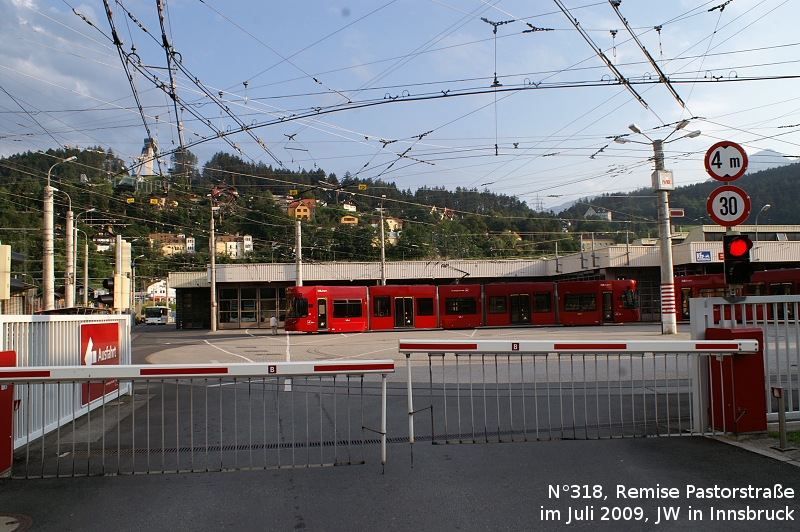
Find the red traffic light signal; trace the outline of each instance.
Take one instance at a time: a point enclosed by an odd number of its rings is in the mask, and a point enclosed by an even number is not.
[[[750,262],[750,251],[753,246],[752,242],[748,237],[741,235],[725,235],[723,240],[724,260],[724,267],[725,279],[727,284],[745,284],[749,282],[752,272],[752,268]]]
[[[729,244],[729,252],[731,256],[738,257],[742,257],[746,253],[747,253],[752,246],[752,242],[751,242],[745,237],[737,237],[739,238],[732,239]]]

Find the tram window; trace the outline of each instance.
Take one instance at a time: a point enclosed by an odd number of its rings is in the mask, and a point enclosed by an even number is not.
[[[477,314],[477,308],[476,299],[473,297],[462,297],[460,298],[445,298],[445,314],[449,315],[466,314]]]
[[[766,295],[765,287],[765,283],[753,283],[751,284],[747,284],[746,286],[747,296],[759,296]]]
[[[592,311],[596,310],[596,294],[567,294],[565,297],[565,304],[564,311]]]
[[[632,290],[622,290],[622,309],[636,309],[636,301],[635,292]]]
[[[726,289],[722,288],[707,288],[703,289],[699,289],[698,292],[699,297],[705,298],[714,297],[722,297],[727,296]]]
[[[434,302],[433,298],[417,298],[417,316],[434,316]]]
[[[288,300],[289,302],[289,307],[286,316],[290,318],[303,318],[308,316],[308,298],[292,298]]]
[[[361,300],[333,300],[333,318],[353,318],[362,316],[362,304]]]
[[[506,297],[504,296],[490,296],[489,314],[504,314],[507,312]]]
[[[373,313],[375,317],[384,317],[391,316],[391,300],[390,296],[375,296],[373,299]]]
[[[552,307],[551,302],[552,300],[550,292],[542,292],[533,294],[534,302],[534,312],[541,313],[548,312],[552,312]]]

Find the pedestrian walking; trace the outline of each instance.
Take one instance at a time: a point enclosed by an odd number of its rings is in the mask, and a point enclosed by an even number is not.
[[[277,335],[278,322],[276,317],[274,314],[270,319],[270,324],[272,331],[272,336]]]

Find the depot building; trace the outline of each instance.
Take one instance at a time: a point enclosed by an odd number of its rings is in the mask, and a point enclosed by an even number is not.
[[[387,284],[477,284],[513,282],[634,279],[637,283],[642,321],[660,321],[660,251],[657,238],[644,239],[625,244],[615,244],[613,239],[584,238],[583,251],[544,259],[508,260],[455,260],[386,262]],[[268,328],[270,316],[276,315],[282,322],[285,306],[285,288],[296,284],[296,266],[292,263],[222,264],[216,266],[217,321],[220,329],[241,328]],[[673,233],[674,276],[723,273],[722,242],[726,228],[718,226],[698,226],[685,233]],[[800,226],[761,225],[757,226],[737,226],[738,230],[754,242],[750,260],[757,271],[800,267]],[[169,274],[169,288],[176,290],[176,327],[182,329],[211,328],[210,275],[209,270],[198,272],[174,272]],[[303,265],[302,276],[305,285],[375,285],[381,282],[381,264],[377,262],[324,262]]]

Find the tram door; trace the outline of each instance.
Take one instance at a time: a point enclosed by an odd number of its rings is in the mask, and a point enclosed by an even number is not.
[[[531,324],[530,305],[530,294],[511,294],[509,309],[510,314],[509,318],[510,324]]]
[[[610,291],[604,291],[602,294],[602,304],[603,322],[613,322],[614,320],[613,297],[613,293]]]
[[[321,298],[317,300],[317,305],[318,309],[317,313],[318,317],[318,330],[320,331],[327,330],[327,298]]]
[[[691,288],[681,288],[681,308],[682,320],[686,321],[690,321],[690,308]]]
[[[394,328],[414,328],[413,297],[394,297],[394,315],[395,317]]]

